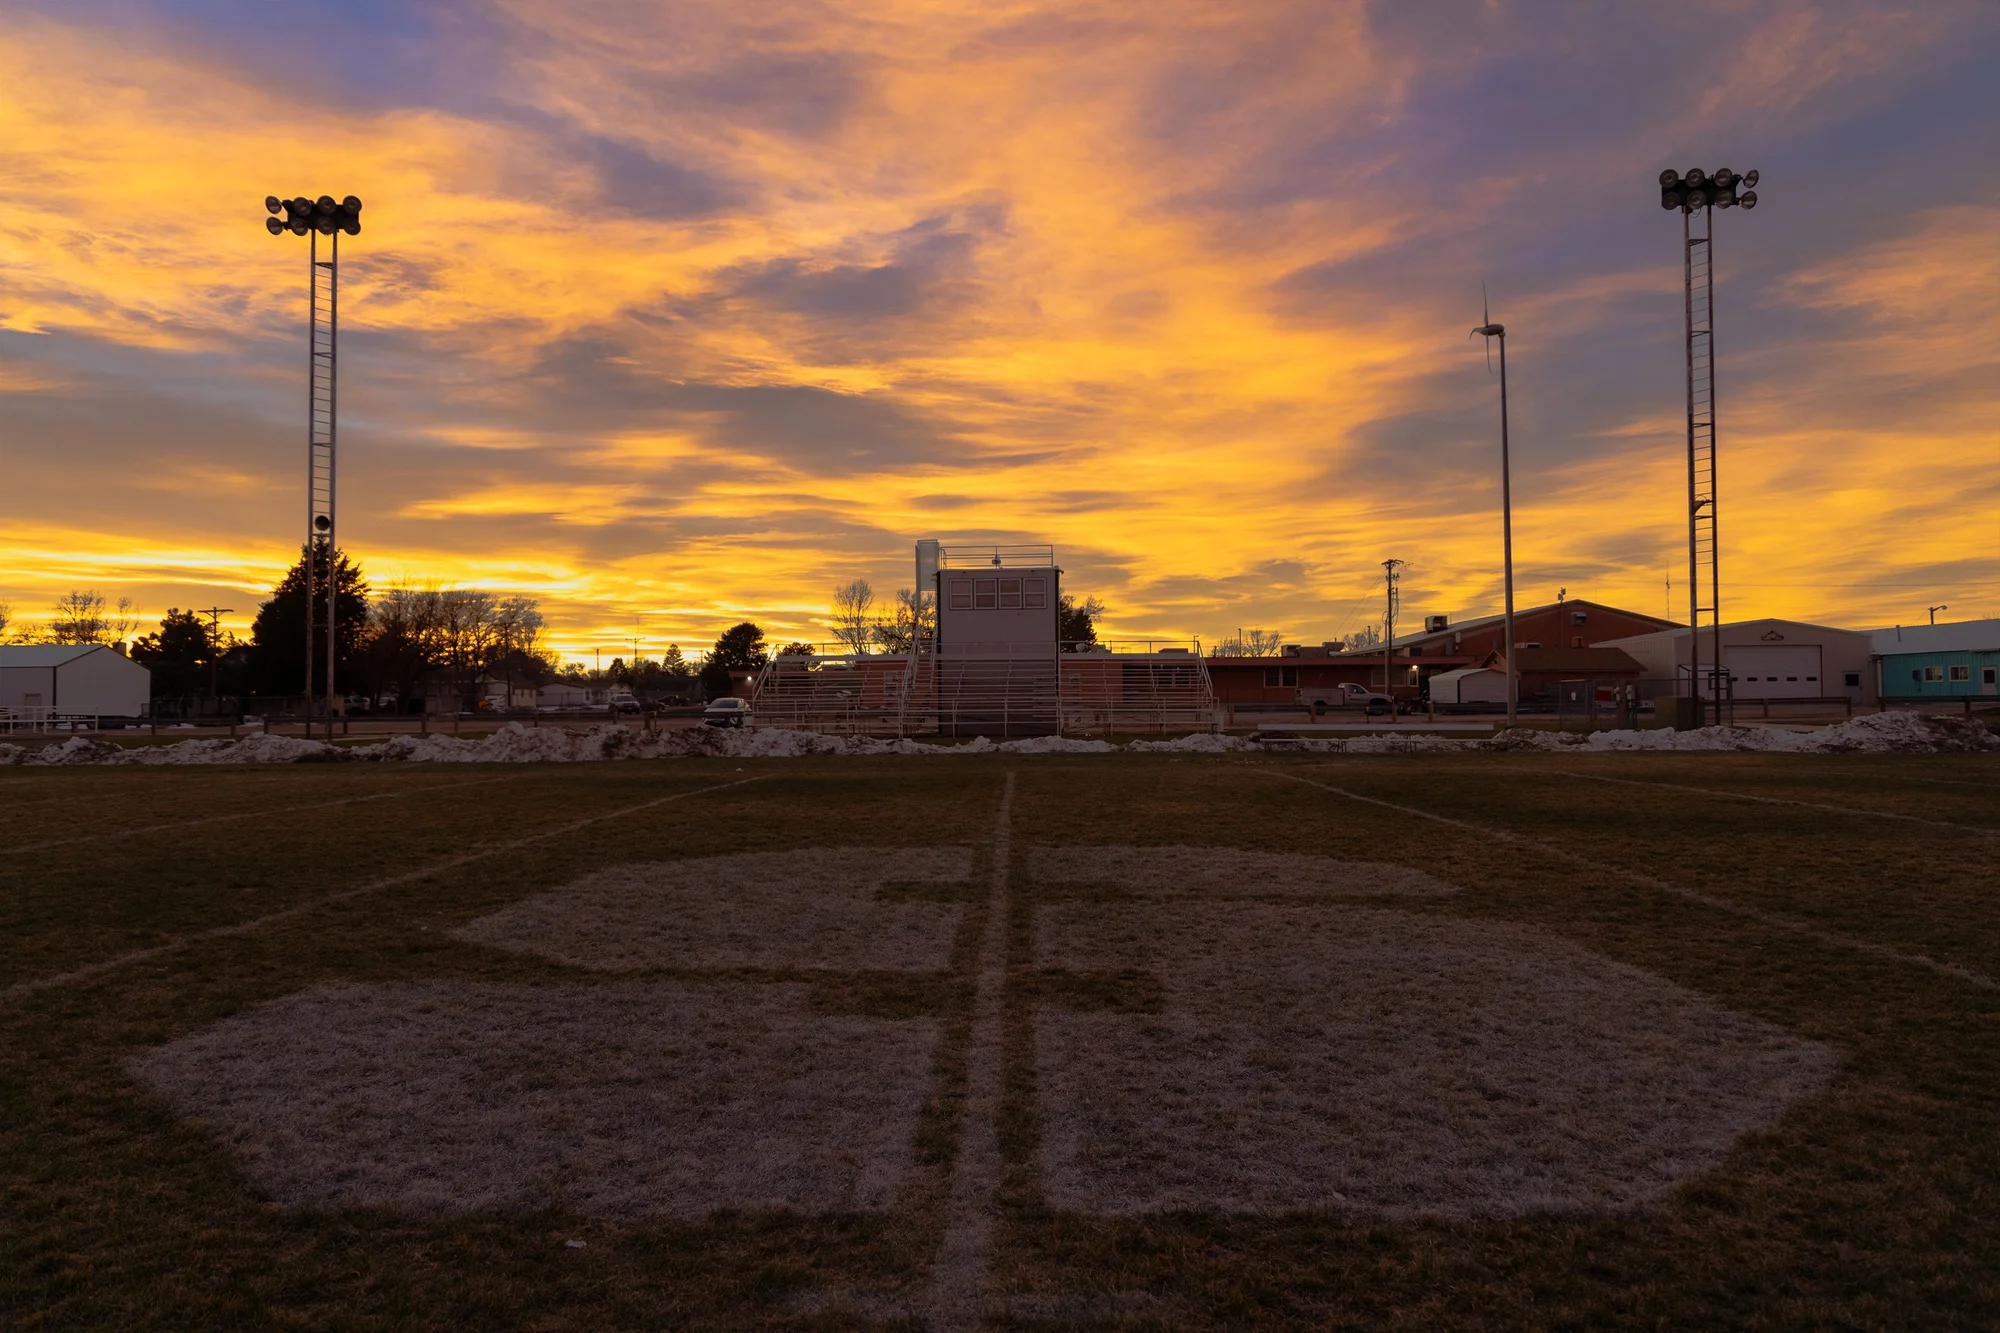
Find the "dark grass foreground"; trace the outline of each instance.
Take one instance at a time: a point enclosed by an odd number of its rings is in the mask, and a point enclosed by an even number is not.
[[[0,1328],[826,1328],[922,1326],[945,1215],[1002,773],[1014,769],[1000,1184],[988,1324],[1016,1328],[1994,1328],[2000,1296],[2000,989],[2000,762],[1983,756],[1525,755],[1261,758],[1136,756],[688,762],[552,769],[0,770]],[[1281,942],[1367,981],[1341,914],[1417,939],[1546,940],[1548,958],[1595,957],[1577,1004],[1629,968],[1671,999],[1672,1041],[1826,1053],[1775,1111],[1655,1200],[1508,1216],[1490,1205],[1399,1221],[1365,1208],[1064,1212],[1093,1189],[1140,1197],[1130,1176],[1051,1176],[1076,1080],[1132,1073],[1130,1043],[1103,1069],[1037,1060],[1036,1032],[1151,1032],[1154,1051],[1203,1037],[1168,1022],[1186,992]],[[340,1111],[384,1106],[419,1074],[467,1123],[433,1118],[440,1181],[478,1179],[482,1190],[434,1190]],[[1367,1024],[1368,995],[1341,1001],[1307,971],[1219,1013],[1255,1027],[1261,1005],[1300,1031],[1400,1032],[1408,1012]],[[795,1171],[760,1146],[783,1136],[730,1099],[768,1067],[798,1085]],[[783,869],[800,914],[764,888],[643,867],[752,853]],[[228,1115],[184,1113],[165,1094],[190,1077],[189,1102],[229,1095],[287,1156],[259,1164]],[[1047,848],[1205,846],[1253,851],[1236,886],[1184,855],[1048,853]],[[736,1081],[678,1111],[644,1083],[681,1060]],[[1231,1110],[1212,1082],[1186,1105],[1122,1110],[1138,1129]],[[1605,996],[1588,1017],[1565,1078],[1582,1077],[1625,1002]],[[492,1174],[494,1139],[539,1146],[529,1169]],[[1443,1000],[1408,950],[1394,982],[1443,1011]],[[1299,874],[1301,855],[1365,867],[1338,883]],[[679,936],[645,913],[659,893],[689,913]],[[1295,1203],[1296,1179],[1255,1177],[1256,1199]],[[880,848],[879,877],[849,853],[814,864],[811,848]],[[1254,1076],[1284,1091],[1282,1052],[1263,1052]],[[662,1041],[670,1029],[719,1045],[726,1060]],[[731,894],[768,929],[732,936]],[[23,987],[127,955],[133,961],[49,987]],[[473,1097],[483,1079],[522,1090],[512,1103]],[[1683,1096],[1697,1057],[1661,1076]]]

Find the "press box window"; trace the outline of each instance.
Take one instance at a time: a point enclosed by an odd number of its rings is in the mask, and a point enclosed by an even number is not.
[[[968,579],[954,579],[949,582],[949,610],[970,610],[973,604],[972,581]]]
[[[974,581],[974,609],[994,609],[996,605],[996,589],[997,581],[993,579],[979,579]]]
[[[1043,578],[1029,578],[1024,581],[1024,605],[1026,609],[1047,609],[1047,580]]]
[[[1022,609],[1022,580],[1018,578],[999,579],[999,608],[1004,609]]]

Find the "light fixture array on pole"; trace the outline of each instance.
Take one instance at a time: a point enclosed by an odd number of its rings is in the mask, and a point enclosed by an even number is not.
[[[1715,208],[1756,208],[1760,173],[1753,170],[1740,175],[1724,167],[1712,173],[1696,168],[1683,173],[1668,168],[1659,174],[1661,208],[1682,213],[1687,391],[1688,503],[1691,686],[1699,724],[1707,721],[1700,640],[1702,615],[1707,614],[1711,631],[1707,691],[1714,698],[1716,721],[1721,721],[1728,674],[1721,661],[1717,458],[1716,453],[1712,241]]]
[[[338,202],[330,195],[282,199],[274,195],[266,197],[266,228],[274,237],[288,232],[309,237],[309,380],[305,564],[305,714],[310,731],[314,694],[314,654],[316,619],[314,572],[323,561],[325,569],[325,625],[326,647],[324,683],[328,737],[332,736],[335,694],[337,557],[336,500],[338,242],[341,234],[359,235],[362,201],[351,194]],[[318,258],[319,236],[328,236],[328,259]]]

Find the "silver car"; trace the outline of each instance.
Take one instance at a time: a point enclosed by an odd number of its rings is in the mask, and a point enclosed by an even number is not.
[[[703,715],[707,725],[743,727],[751,717],[749,700],[733,696],[716,700],[705,707]]]

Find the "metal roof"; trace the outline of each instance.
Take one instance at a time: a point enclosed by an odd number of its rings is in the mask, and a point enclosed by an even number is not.
[[[1502,625],[1507,617],[1502,612],[1451,623],[1442,631],[1412,631],[1397,635],[1391,646],[1405,646],[1424,640],[1444,638],[1459,632]],[[1664,627],[1675,623],[1648,614],[1615,607],[1586,598],[1577,597],[1534,606],[1517,608],[1514,614],[1517,621],[1527,616],[1547,611],[1583,607],[1612,611],[1638,619],[1652,620]],[[1372,651],[1381,651],[1378,644]],[[1362,654],[1371,650],[1361,649]]]
[[[1874,631],[1871,637],[1873,653],[1884,656],[1913,653],[1958,652],[2000,652],[2000,619],[1985,619],[1947,624],[1902,626]]]
[[[49,644],[19,645],[0,645],[0,668],[44,668],[60,666],[95,651],[110,651],[107,645],[94,643],[73,645]]]

